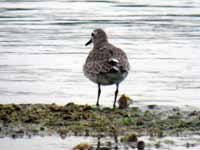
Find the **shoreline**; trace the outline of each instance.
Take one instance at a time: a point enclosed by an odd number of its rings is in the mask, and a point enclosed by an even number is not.
[[[123,136],[129,133],[134,133],[140,136],[144,135],[157,137],[172,136],[176,136],[184,134],[199,134],[200,128],[200,109],[196,108],[187,110],[177,107],[173,107],[169,106],[168,108],[163,106],[151,105],[146,106],[146,108],[132,107],[124,109],[118,109],[120,108],[113,109],[108,107],[96,108],[95,106],[85,105],[78,105],[73,103],[69,103],[65,105],[59,105],[52,103],[54,104],[0,104],[0,137],[11,137],[15,138],[23,136],[44,135],[48,135],[59,134],[62,138],[69,135],[88,136]]]

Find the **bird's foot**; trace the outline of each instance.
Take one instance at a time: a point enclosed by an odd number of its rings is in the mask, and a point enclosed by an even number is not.
[[[100,106],[99,103],[96,103],[96,107],[99,107]]]

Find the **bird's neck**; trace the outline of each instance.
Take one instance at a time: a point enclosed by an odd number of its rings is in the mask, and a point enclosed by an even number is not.
[[[109,44],[108,41],[101,41],[103,42],[95,43],[93,49],[101,49],[101,47],[104,47]]]

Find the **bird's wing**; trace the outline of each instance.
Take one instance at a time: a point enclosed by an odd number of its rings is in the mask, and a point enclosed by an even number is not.
[[[102,48],[98,50],[94,50],[90,52],[88,57],[86,61],[85,68],[88,72],[96,74],[101,73],[106,73],[112,71],[118,71],[122,70],[127,71],[129,70],[129,65],[128,60],[126,55],[122,50],[111,45],[106,45],[108,46],[100,47]]]
[[[115,61],[113,60],[118,61],[117,66],[121,69],[119,70],[125,71],[129,71],[130,67],[126,53],[119,48],[117,48],[113,46],[114,47],[112,59],[110,60]]]

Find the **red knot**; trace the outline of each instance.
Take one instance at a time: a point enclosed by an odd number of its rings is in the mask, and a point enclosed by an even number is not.
[[[113,106],[115,109],[116,105],[116,101],[118,93],[119,84],[127,77],[129,70],[129,64],[128,59],[124,51],[119,48],[115,47],[115,46],[108,42],[108,39],[106,33],[101,29],[96,29],[92,32],[91,37],[91,39],[85,44],[86,46],[92,43],[93,43],[93,48],[90,52],[83,67],[84,75],[92,81],[98,84],[98,93],[96,105],[99,106],[99,100],[101,92],[101,85],[110,85],[114,84],[116,85],[116,89],[115,94]]]

